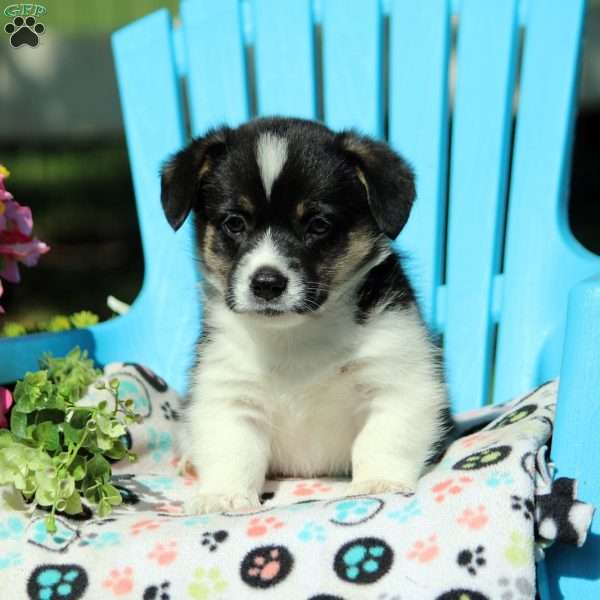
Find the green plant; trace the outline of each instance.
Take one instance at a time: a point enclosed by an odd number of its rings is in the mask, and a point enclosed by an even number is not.
[[[76,348],[63,358],[56,358],[46,354],[40,362],[41,370],[27,373],[23,379],[16,384],[10,422],[10,430],[0,430],[0,484],[12,484],[28,500],[51,510],[45,524],[50,532],[56,531],[55,512],[76,514],[82,511],[82,497],[96,506],[100,516],[107,516],[113,507],[123,502],[120,493],[110,482],[112,471],[108,459],[118,460],[126,457],[132,461],[137,457],[127,449],[123,439],[127,425],[141,421],[141,416],[132,411],[133,401],[119,398],[119,381],[97,382],[95,386],[108,392],[110,400],[103,400],[93,406],[80,402],[87,389],[101,374],[85,351]]]
[[[26,326],[20,323],[9,321],[5,322],[0,333],[0,336],[7,337],[17,337],[30,333],[66,331],[73,328],[80,329],[90,327],[98,323],[99,319],[98,315],[90,311],[83,310],[72,314],[68,316],[64,315],[55,315],[48,320],[43,322],[37,323],[32,326]]]

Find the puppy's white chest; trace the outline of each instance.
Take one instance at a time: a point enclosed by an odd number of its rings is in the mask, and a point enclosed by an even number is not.
[[[270,469],[272,473],[299,476],[310,476],[347,473],[350,469],[352,445],[361,424],[361,417],[358,410],[361,400],[360,388],[353,373],[347,369],[338,367],[328,376],[313,384],[287,391],[274,399],[273,422],[271,436],[271,454]]]

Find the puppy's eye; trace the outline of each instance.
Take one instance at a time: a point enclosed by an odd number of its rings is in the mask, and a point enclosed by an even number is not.
[[[331,225],[325,218],[321,217],[313,217],[307,225],[306,232],[308,235],[317,236],[323,236],[327,234],[331,230]]]
[[[239,235],[246,230],[246,222],[244,218],[238,215],[229,215],[222,223],[222,227],[225,232],[233,236]]]

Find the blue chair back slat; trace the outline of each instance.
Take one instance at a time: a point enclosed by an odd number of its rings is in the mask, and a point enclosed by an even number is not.
[[[533,385],[558,374],[564,334],[564,319],[569,289],[576,283],[600,268],[600,258],[584,249],[574,238],[569,228],[567,211],[568,157],[571,145],[575,94],[581,33],[585,9],[585,0],[530,0],[527,13],[526,32],[520,91],[520,105],[516,129],[505,257],[503,294],[499,330],[495,385],[495,400],[502,401],[528,389]]]
[[[102,362],[118,359],[143,362],[160,373],[179,390],[184,389],[186,369],[190,362],[190,350],[198,334],[199,308],[197,298],[197,274],[193,258],[193,236],[191,223],[186,223],[176,235],[165,221],[160,202],[159,169],[166,157],[183,145],[185,139],[177,73],[175,67],[170,16],[166,10],[160,10],[116,32],[113,37],[113,47],[140,228],[142,237],[145,265],[143,290],[127,316],[99,325],[96,340],[95,358]],[[127,328],[120,325],[121,318],[130,324]]]
[[[382,38],[383,18],[379,0],[328,0],[323,7],[322,27],[323,35],[323,55],[324,115],[327,125],[336,130],[348,128],[355,128],[366,134],[378,137],[383,136],[383,75],[382,64],[383,42]]]
[[[451,156],[450,193],[446,266],[446,313],[444,340],[448,380],[454,409],[461,410],[483,405],[487,399],[493,335],[492,304],[494,277],[499,270],[503,229],[514,81],[518,42],[518,17],[516,1],[484,2],[477,0],[463,0],[459,14],[457,56],[457,75]]]
[[[389,101],[389,143],[406,157],[414,168],[417,179],[417,198],[407,225],[397,240],[397,248],[408,256],[407,269],[420,298],[423,316],[431,328],[439,330],[437,294],[442,281],[444,253],[444,240],[448,122],[448,86],[447,77],[451,38],[450,31],[450,12],[447,0],[392,0],[390,10]]]
[[[238,0],[184,0],[181,5],[181,12],[186,49],[187,83],[192,134],[196,136],[205,133],[207,129],[224,124],[235,126],[249,119],[249,102],[243,37],[241,8]]]
[[[257,109],[259,115],[282,115],[312,119],[316,117],[317,102],[316,97],[315,57],[312,6],[310,0],[253,0],[253,19],[255,58]]]

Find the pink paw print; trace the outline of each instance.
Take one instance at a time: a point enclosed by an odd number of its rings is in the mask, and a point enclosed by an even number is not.
[[[269,582],[276,578],[281,569],[281,563],[279,557],[279,550],[276,547],[269,552],[268,556],[255,556],[253,560],[253,566],[247,570],[248,576],[255,578],[259,576],[260,580]]]
[[[184,509],[183,504],[179,503],[165,503],[156,507],[157,512],[172,514],[184,514]]]
[[[297,496],[310,496],[321,492],[322,493],[331,491],[332,488],[326,485],[319,481],[311,483],[303,482],[299,482],[295,487],[292,493]]]
[[[486,509],[483,505],[479,505],[476,509],[467,508],[457,520],[458,524],[465,525],[471,529],[475,530],[483,528],[488,523],[489,519],[486,513]]]
[[[139,535],[143,531],[149,531],[157,529],[160,527],[160,522],[150,519],[144,519],[136,522],[132,524],[131,529],[131,534],[135,536]]]
[[[278,529],[284,526],[284,523],[272,516],[265,518],[255,517],[250,520],[249,525],[246,532],[249,537],[258,537],[266,534],[269,529]]]
[[[103,581],[103,586],[111,590],[115,596],[122,596],[131,592],[133,588],[133,570],[129,567],[127,567],[121,571],[116,569],[111,570],[109,577]]]
[[[406,556],[408,560],[416,560],[421,563],[426,563],[431,561],[439,555],[439,547],[437,544],[437,537],[435,534],[424,540],[419,540],[414,543],[411,549]]]
[[[465,486],[473,482],[473,478],[466,476],[462,476],[457,479],[451,478],[438,483],[431,488],[431,491],[435,494],[434,498],[436,502],[441,503],[446,499],[448,495],[457,495],[462,492]]]
[[[176,551],[177,543],[173,541],[167,544],[156,543],[152,551],[146,556],[151,560],[155,559],[159,565],[167,565],[173,562],[177,556],[177,549]]]

